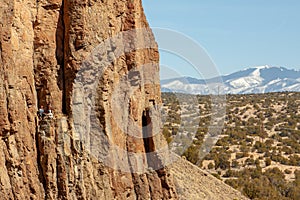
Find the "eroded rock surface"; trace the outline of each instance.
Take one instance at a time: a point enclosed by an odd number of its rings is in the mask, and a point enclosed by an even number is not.
[[[224,193],[224,198],[243,198],[236,191],[217,181],[211,176],[207,176],[186,162],[181,160],[174,164],[171,171],[165,165],[171,163],[173,157],[166,152],[167,145],[161,133],[160,115],[159,108],[161,104],[158,61],[159,57],[156,43],[144,15],[141,0],[2,0],[0,4],[0,185],[0,199],[16,199],[20,200],[33,199],[71,199],[178,199],[177,192],[182,199],[221,199]],[[42,105],[46,111],[51,108],[55,118],[48,114],[38,118],[37,111]],[[177,180],[173,184],[173,175]]]
[[[168,169],[163,168],[163,154],[153,153],[167,145],[160,134],[159,109],[160,104],[159,69],[157,65],[159,57],[156,43],[146,21],[140,0],[103,0],[99,1],[91,0],[3,0],[1,4],[0,17],[0,86],[0,191],[1,199],[160,199],[176,199],[177,197],[172,178]],[[36,112],[42,104],[46,109],[51,106],[54,117],[38,118]],[[111,42],[106,49],[96,49],[104,42],[119,35],[120,44]],[[121,32],[146,28],[145,35],[134,33],[120,36]],[[101,156],[105,151],[110,152],[107,163]],[[113,150],[114,145],[128,153]],[[79,132],[81,127],[86,132]],[[85,109],[92,108],[93,112]]]

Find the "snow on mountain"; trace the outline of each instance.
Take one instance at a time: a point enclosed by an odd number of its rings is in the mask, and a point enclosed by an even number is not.
[[[248,68],[244,70],[240,71],[227,75],[210,79],[202,80],[204,79],[197,79],[189,77],[185,77],[163,80],[161,82],[162,91],[167,92],[175,92],[195,94],[236,94],[259,93],[273,92],[290,91],[296,91],[300,92],[300,71],[288,69],[283,67],[259,66],[258,67]]]

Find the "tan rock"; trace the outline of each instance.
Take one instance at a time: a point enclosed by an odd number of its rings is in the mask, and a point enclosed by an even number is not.
[[[155,150],[154,146],[148,149],[147,144],[156,142],[150,137],[146,144],[143,138],[143,115],[150,105],[149,100],[160,103],[160,90],[151,90],[152,86],[145,87],[145,80],[158,76],[158,68],[149,71],[138,67],[150,61],[158,63],[158,50],[140,50],[133,52],[116,53],[122,42],[116,43],[112,42],[109,48],[102,52],[101,56],[106,57],[111,64],[100,77],[94,65],[85,72],[83,78],[91,92],[96,85],[97,90],[93,95],[101,101],[96,105],[97,115],[102,132],[92,131],[85,136],[90,139],[89,143],[82,143],[73,123],[89,114],[83,107],[77,107],[72,100],[75,80],[85,61],[99,44],[123,31],[139,28],[147,28],[148,26],[139,0],[130,1],[41,0],[37,1],[31,0],[18,1],[4,0],[1,4],[0,14],[1,18],[0,41],[1,58],[0,79],[1,88],[0,93],[0,150],[1,160],[0,194],[2,199],[146,199],[152,197],[156,199],[176,199],[176,193],[172,181],[163,184],[164,176],[154,171],[150,173],[146,172],[149,160],[145,153],[151,150]],[[114,152],[109,164],[104,163],[95,156],[95,151],[100,150],[94,144],[102,141],[109,141],[108,151]],[[42,104],[46,110],[51,109],[54,114],[54,120],[48,114],[43,118],[38,118],[36,112]],[[135,48],[135,37],[122,38],[130,47]],[[125,80],[132,71],[138,74],[131,83]],[[78,93],[74,102],[80,105],[86,101]],[[134,164],[142,172],[130,173]],[[114,170],[122,165],[130,171]],[[119,101],[123,103],[114,111],[113,107]],[[113,150],[114,146],[123,149],[123,153]],[[128,151],[136,154],[136,156],[128,156]],[[84,121],[83,127],[88,127],[88,121]],[[98,84],[93,84],[95,80],[99,80]],[[113,116],[115,111],[119,116]]]
[[[140,0],[125,1],[103,0],[99,1],[91,0],[2,0],[0,8],[0,167],[0,193],[1,199],[130,199],[177,199],[177,194],[171,171],[164,166],[173,161],[167,150],[167,145],[161,133],[161,127],[159,107],[161,103],[158,66],[159,56],[155,40],[146,20]],[[45,109],[44,117],[37,117],[37,111],[43,105]],[[54,119],[47,111],[54,113]]]

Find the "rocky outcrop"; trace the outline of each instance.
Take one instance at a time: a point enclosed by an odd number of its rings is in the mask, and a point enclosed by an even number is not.
[[[144,15],[140,0],[123,0],[119,1],[107,0],[25,0],[21,1],[11,0],[3,0],[1,4],[0,53],[0,143],[0,191],[1,199],[148,199],[176,199],[177,197],[172,178],[168,169],[163,167],[163,155],[156,153],[166,145],[161,136],[158,107],[161,102],[157,64],[159,59],[157,47]],[[54,114],[54,118],[47,116],[38,118],[36,113],[39,106],[50,107]],[[130,30],[145,28],[142,34]],[[105,49],[99,49],[99,45],[108,42]],[[117,46],[110,38],[119,38]],[[108,61],[107,65],[102,65],[104,61]],[[90,112],[85,108],[94,108]],[[115,151],[114,147],[123,151]],[[101,154],[106,151],[106,157]]]
[[[0,166],[0,199],[130,199],[175,199],[179,198],[186,199],[199,199],[243,198],[234,190],[203,173],[187,162],[180,160],[171,166],[172,170],[165,166],[175,157],[168,154],[167,145],[161,133],[159,106],[161,104],[157,45],[145,18],[140,0],[21,0],[2,0],[0,4]],[[49,113],[38,117],[37,110],[42,106],[54,113],[54,118]]]

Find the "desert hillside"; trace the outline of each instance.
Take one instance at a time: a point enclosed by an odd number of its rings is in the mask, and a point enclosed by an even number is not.
[[[222,180],[229,185],[239,190],[245,195],[252,199],[291,199],[295,200],[300,198],[300,126],[300,93],[294,92],[285,92],[281,93],[252,94],[244,95],[227,95],[226,102],[223,102],[226,107],[225,124],[220,135],[218,136],[219,140],[215,143],[208,154],[199,161],[199,154],[203,140],[208,132],[211,120],[211,96],[197,96],[182,94],[163,93],[163,97],[165,118],[164,134],[170,143],[176,135],[184,138],[173,147],[175,151],[180,152],[181,149],[188,141],[186,136],[191,136],[190,141],[193,141],[183,153],[187,159],[209,173]],[[197,102],[191,102],[191,99],[197,99]],[[190,134],[193,129],[195,131],[195,135]]]
[[[231,187],[227,185],[204,170],[202,170],[185,159],[181,158],[177,158],[179,159],[170,166],[171,173],[174,177],[174,181],[176,186],[177,192],[179,199],[186,200],[184,199],[199,200],[244,200],[248,199],[239,192]]]

